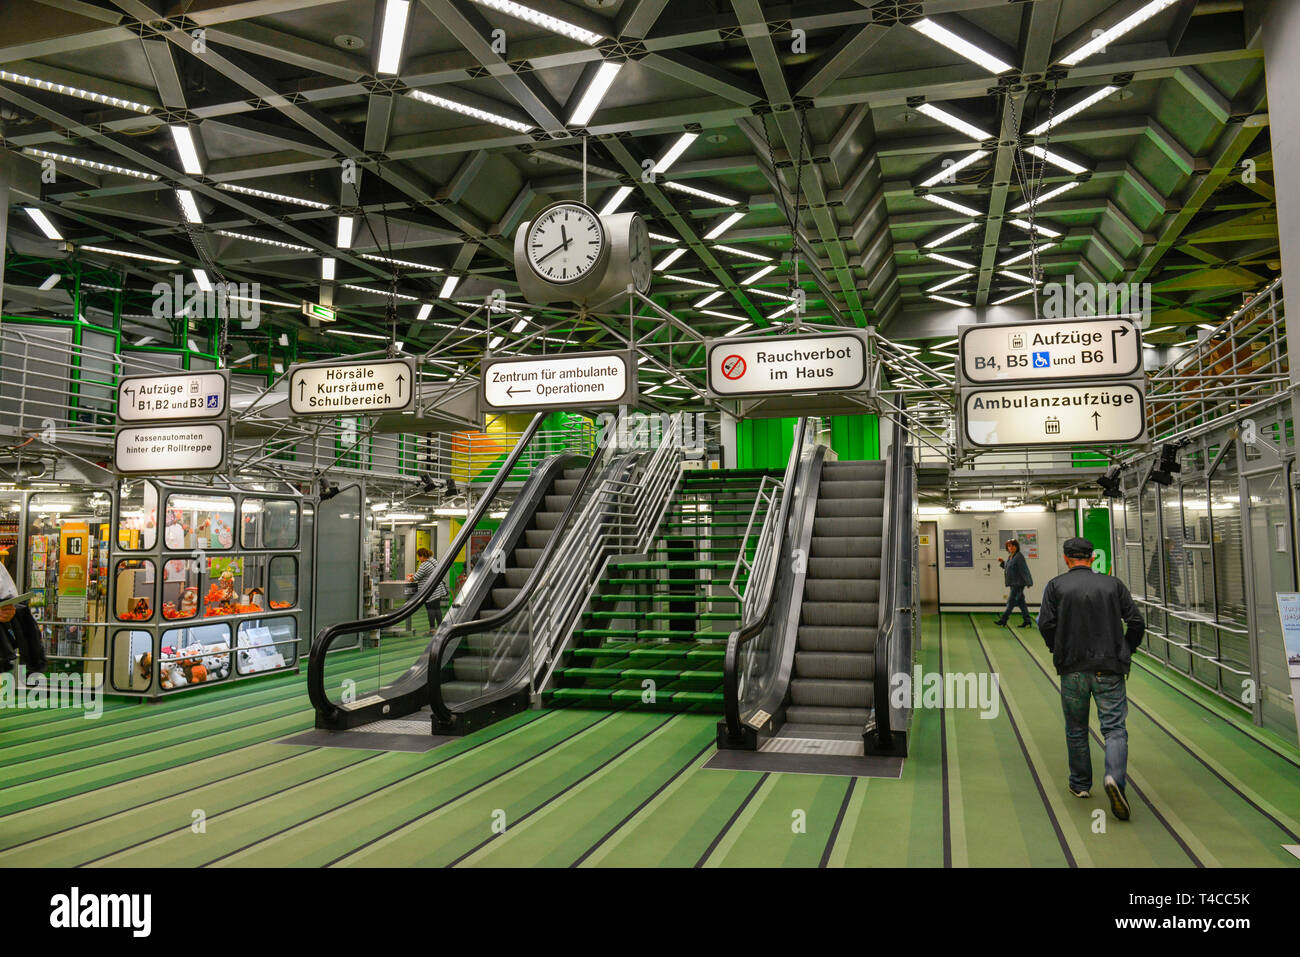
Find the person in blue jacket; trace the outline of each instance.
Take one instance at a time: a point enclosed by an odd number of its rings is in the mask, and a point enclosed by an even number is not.
[[[1013,609],[1018,607],[1022,615],[1021,628],[1033,627],[1034,623],[1029,611],[1025,596],[1025,589],[1033,585],[1033,580],[1026,559],[1021,552],[1018,541],[1013,539],[1004,543],[1009,556],[1005,559],[999,559],[999,564],[1004,570],[1004,582],[1011,591],[1005,608],[1001,616],[995,620],[998,625],[1006,625]]]

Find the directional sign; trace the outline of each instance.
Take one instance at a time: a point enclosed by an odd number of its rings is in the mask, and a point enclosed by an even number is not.
[[[853,391],[865,389],[868,379],[867,344],[863,336],[853,332],[740,339],[726,338],[707,340],[706,345],[709,393],[721,397],[731,397]]]
[[[1142,360],[1141,335],[1135,323],[1128,317],[1089,318],[1027,323],[967,326],[959,328],[962,378],[968,383],[975,384],[1131,377],[1140,372]]]
[[[336,311],[332,308],[320,304],[308,302],[302,303],[302,314],[308,318],[326,322],[332,322],[336,321],[337,317]]]
[[[229,385],[228,372],[212,371],[180,374],[132,376],[121,379],[118,386],[117,418],[119,422],[151,422],[173,420],[209,420],[222,418],[227,414]]]
[[[122,474],[196,473],[221,471],[225,464],[227,442],[225,428],[221,423],[197,423],[157,426],[127,426],[118,429],[115,442],[114,470]]]
[[[994,389],[974,389],[963,392],[961,404],[963,436],[969,446],[987,448],[1062,445],[1127,444],[1145,439],[1145,396],[1142,382],[1102,382],[1061,386],[1016,386]]]
[[[485,410],[506,411],[541,410],[556,408],[582,409],[632,404],[636,397],[636,365],[632,352],[614,352],[570,354],[547,357],[483,359],[482,405]]]
[[[413,359],[401,358],[354,362],[331,362],[294,365],[290,367],[289,385],[290,407],[294,415],[326,415],[395,412],[410,408],[413,403],[417,369]]]

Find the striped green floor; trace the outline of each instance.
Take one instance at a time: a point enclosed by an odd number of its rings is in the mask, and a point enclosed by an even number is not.
[[[1135,817],[1125,825],[1107,817],[1102,797],[1080,802],[1065,790],[1065,757],[1055,673],[1036,633],[996,627],[987,618],[953,614],[926,620],[921,663],[924,670],[999,674],[998,715],[988,720],[973,708],[919,711],[913,726],[913,749],[900,780],[710,771],[716,715],[562,709],[524,713],[423,755],[283,745],[278,740],[312,726],[302,675],[275,676],[147,705],[111,702],[95,722],[70,712],[0,711],[0,866],[944,866],[1120,866],[1163,867],[1300,865],[1282,846],[1300,843],[1300,752],[1294,745],[1238,724],[1230,710],[1151,665],[1136,666],[1130,681],[1130,793]],[[401,673],[424,646],[419,637],[386,641],[382,652],[354,651],[331,661],[331,682],[353,678],[361,689]],[[1094,747],[1095,776],[1100,781],[1100,748]]]

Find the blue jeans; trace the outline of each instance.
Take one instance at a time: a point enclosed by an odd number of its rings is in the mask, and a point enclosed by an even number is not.
[[[1033,622],[1029,611],[1025,596],[1025,586],[1010,586],[1010,593],[1006,607],[1001,617],[1001,622],[1007,622],[1013,609],[1018,607],[1021,611],[1023,622]]]
[[[1072,788],[1079,791],[1091,789],[1092,771],[1088,725],[1091,698],[1096,700],[1101,732],[1105,742],[1105,774],[1114,778],[1122,791],[1126,789],[1127,737],[1125,722],[1128,709],[1124,676],[1112,673],[1076,672],[1059,676],[1070,772],[1069,781]]]

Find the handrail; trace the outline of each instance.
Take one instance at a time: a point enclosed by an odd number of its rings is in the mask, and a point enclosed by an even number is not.
[[[453,541],[435,567],[435,571],[423,584],[414,596],[392,612],[372,618],[334,624],[321,630],[312,642],[308,672],[309,699],[319,715],[332,719],[339,710],[338,705],[328,699],[324,686],[325,660],[329,649],[336,639],[344,635],[385,628],[405,621],[424,605],[447,574],[475,528],[490,508],[492,501],[505,483],[527,447],[541,427],[546,414],[538,413],[510,453],[506,462],[483,495]]]
[[[594,454],[579,479],[579,484],[569,501],[542,553],[525,583],[510,604],[487,617],[456,623],[435,638],[429,656],[428,680],[430,705],[435,718],[444,726],[453,721],[453,715],[442,699],[442,654],[452,639],[489,630],[499,624],[511,619],[527,604],[542,578],[542,572],[547,568],[562,539],[563,530],[568,526],[582,499],[582,494],[592,477],[598,473],[604,461],[600,454]]]
[[[763,581],[758,584],[762,590],[762,600],[754,615],[729,635],[724,658],[724,711],[728,737],[737,741],[743,734],[740,716],[739,687],[739,661],[741,647],[763,631],[768,625],[772,614],[776,575],[781,563],[773,559],[764,570]],[[782,497],[775,528],[772,550],[774,556],[780,555],[791,509],[796,470],[803,450],[809,419],[804,417],[799,419],[795,429],[793,446],[783,479]],[[756,584],[750,579],[746,588],[747,596]]]
[[[876,739],[878,747],[886,752],[895,750],[893,720],[890,712],[891,654],[895,642],[901,640],[900,616],[912,613],[911,602],[899,606],[902,574],[910,565],[901,559],[910,541],[911,523],[903,520],[910,512],[903,498],[912,494],[904,479],[907,472],[907,446],[903,439],[904,427],[898,422],[894,422],[886,475],[884,531],[889,547],[882,551],[882,567],[880,596],[880,622],[874,655],[873,694]]]

